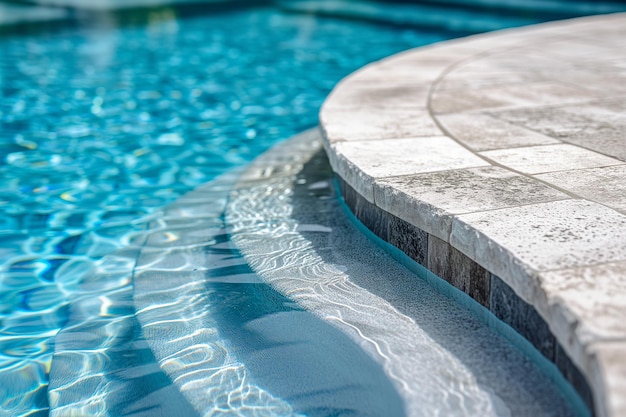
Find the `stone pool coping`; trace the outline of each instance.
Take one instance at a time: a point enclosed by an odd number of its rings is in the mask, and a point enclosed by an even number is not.
[[[474,36],[415,49],[366,66],[342,81],[325,101],[319,118],[325,146],[348,207],[375,233],[466,293],[520,332],[560,369],[598,416],[626,416],[626,48],[626,14],[613,14],[556,22]]]

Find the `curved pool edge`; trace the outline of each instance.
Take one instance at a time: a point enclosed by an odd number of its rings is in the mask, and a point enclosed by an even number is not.
[[[406,402],[407,416],[441,415],[590,415],[587,407],[556,369],[531,345],[466,295],[375,237],[350,214],[338,192],[316,128],[279,144],[255,160],[242,175],[230,196],[226,217],[231,239],[260,278],[275,290],[347,335],[381,365]],[[467,407],[451,408],[450,400],[458,396],[466,399],[453,402]],[[511,374],[520,376],[511,382]]]
[[[626,329],[621,319],[626,316],[626,304],[621,296],[626,293],[626,202],[619,196],[626,179],[626,155],[620,133],[626,124],[622,111],[626,102],[623,69],[626,56],[619,46],[624,34],[626,13],[577,19],[497,32],[437,44],[405,52],[367,66],[343,80],[326,100],[320,115],[324,144],[347,205],[370,230],[478,301],[528,340],[559,368],[599,417],[626,414]]]

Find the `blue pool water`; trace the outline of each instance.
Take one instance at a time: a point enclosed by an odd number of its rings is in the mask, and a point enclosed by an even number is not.
[[[164,7],[136,13],[137,21],[112,12],[81,16],[70,24],[33,32],[5,32],[0,39],[0,387],[0,415],[49,415],[52,400],[56,415],[148,415],[137,406],[150,393],[163,392],[173,408],[160,408],[162,415],[193,415],[193,411],[171,386],[171,381],[157,369],[150,348],[145,344],[132,301],[133,269],[142,232],[160,222],[161,209],[197,187],[247,162],[279,141],[317,124],[317,112],[324,98],[339,79],[368,62],[402,50],[454,37],[458,32],[406,25],[399,27],[375,19],[359,20],[358,15],[346,20],[272,7],[186,13]],[[219,253],[227,234],[219,233],[206,250]],[[94,374],[108,375],[106,383],[90,386]],[[220,311],[231,320],[242,321],[230,311]],[[534,19],[512,20],[511,24],[531,23]],[[144,373],[128,369],[153,369]],[[227,256],[239,256],[225,248]]]
[[[271,145],[317,123],[317,110],[336,81],[365,63],[406,48],[440,40],[446,35],[412,30],[399,31],[389,27],[282,13],[268,8],[224,12],[178,18],[174,9],[153,10],[149,25],[117,25],[115,15],[104,14],[95,20],[46,34],[4,36],[0,41],[0,301],[0,385],[9,389],[0,392],[0,415],[25,415],[36,410],[45,413],[49,406],[46,392],[56,333],[69,323],[70,306],[84,291],[84,279],[95,269],[102,268],[103,257],[128,245],[131,238],[152,220],[151,212],[234,167],[243,165]],[[105,266],[113,277],[123,265]]]

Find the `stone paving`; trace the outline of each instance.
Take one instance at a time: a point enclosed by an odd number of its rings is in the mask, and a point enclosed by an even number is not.
[[[418,48],[369,65],[340,82],[323,106],[320,117],[325,146],[335,173],[369,208],[409,223],[417,233],[427,233],[429,250],[437,241],[499,278],[539,314],[562,349],[581,372],[592,391],[596,416],[626,416],[626,13],[571,20],[485,34]],[[389,241],[398,238],[389,227],[382,233]]]

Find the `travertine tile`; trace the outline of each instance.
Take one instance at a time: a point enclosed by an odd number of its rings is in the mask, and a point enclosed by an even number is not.
[[[569,191],[581,197],[607,205],[612,208],[626,212],[626,164],[601,168],[583,169],[550,173],[538,175],[536,177],[558,187]]]
[[[555,81],[543,81],[545,82],[523,83],[487,88],[478,88],[467,90],[436,90],[431,101],[431,110],[436,113],[449,113],[492,109],[521,106],[540,106],[554,104],[564,104],[590,101],[598,98],[601,94],[577,86]]]
[[[334,149],[366,174],[375,178],[406,175],[420,173],[489,165],[485,161],[461,146],[450,138],[443,136],[420,137],[397,139],[345,142],[340,142],[334,145]]]
[[[426,109],[428,95],[430,84],[418,85],[401,85],[348,83],[350,85],[342,85],[334,90],[328,98],[326,106],[327,109],[357,109],[365,107],[376,109]]]
[[[514,148],[481,152],[481,155],[507,167],[528,174],[536,174],[550,172],[617,165],[623,164],[622,161],[585,149],[575,146],[567,144],[556,144],[558,145],[535,146],[519,148]]]
[[[408,137],[441,135],[441,132],[432,119],[428,111],[423,109],[404,109],[400,110],[392,109],[385,109],[363,108],[357,110],[353,109],[345,109],[339,110],[331,108],[332,102],[323,107],[320,117],[325,136],[330,143],[341,141],[353,141],[377,139],[404,138]]]
[[[619,159],[626,162],[626,148],[624,144],[626,127],[626,99],[620,99],[570,106],[560,106],[544,108],[531,108],[505,111],[493,113],[496,117],[572,144],[576,144]]]
[[[537,272],[596,265],[602,263],[626,260],[626,216],[599,204],[580,200],[564,200],[456,216],[452,226],[451,244],[492,272],[505,279],[524,300],[533,304],[537,293],[536,282],[529,278]]]
[[[480,151],[507,148],[561,143],[558,140],[495,118],[489,115],[479,114],[468,114],[461,113],[457,114],[446,114],[437,116],[437,120],[447,132],[473,150]]]
[[[626,261],[584,267],[544,272],[539,274],[543,295],[547,301],[543,301],[547,313],[556,325],[554,331],[563,344],[569,344],[568,350],[575,353],[580,357],[584,356],[585,346],[599,341],[623,339],[626,334],[626,299],[623,295],[626,291]]]
[[[607,417],[612,416],[617,417],[626,415],[626,377],[626,340],[617,342],[605,343],[598,343],[593,346],[590,353],[592,361],[591,370],[594,392],[599,401],[596,401],[597,407],[597,413],[599,417]]]
[[[429,173],[381,179],[374,184],[375,202],[383,209],[401,218],[442,239],[447,241],[450,230],[452,215],[556,200],[568,198],[568,196],[539,182],[498,167],[482,167]]]

